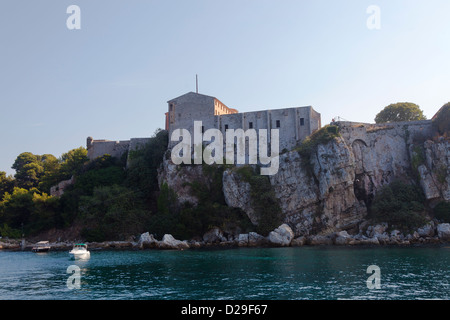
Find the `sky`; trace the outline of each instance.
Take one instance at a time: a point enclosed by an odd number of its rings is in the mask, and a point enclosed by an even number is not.
[[[417,103],[429,119],[450,99],[450,0],[369,0],[95,0],[0,0],[0,171],[15,174],[11,167],[19,153],[52,154],[58,157],[69,150],[86,145],[86,138],[117,140],[152,136],[156,129],[164,127],[164,114],[167,110],[167,101],[195,89],[195,75],[199,80],[199,93],[214,96],[228,106],[242,112],[310,105],[322,115],[322,125],[329,123],[336,115],[346,120],[373,123],[376,114],[389,104],[399,102]],[[67,21],[72,22],[72,11],[66,11],[72,4],[80,8],[80,29],[68,29]],[[367,9],[374,5],[379,9],[379,14]],[[379,22],[377,29],[369,28],[375,21]]]

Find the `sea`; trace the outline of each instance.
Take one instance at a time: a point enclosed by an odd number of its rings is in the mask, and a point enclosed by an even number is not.
[[[0,300],[215,300],[414,300],[429,299],[448,300],[450,296],[450,246],[441,245],[429,247],[362,247],[314,246],[270,248],[194,249],[179,251],[162,250],[92,251],[89,260],[70,260],[68,252],[59,251],[44,253],[0,251]]]

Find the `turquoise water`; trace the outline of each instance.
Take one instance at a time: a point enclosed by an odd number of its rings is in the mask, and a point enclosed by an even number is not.
[[[136,251],[91,251],[91,258],[87,261],[71,261],[67,252],[51,252],[44,254],[28,252],[0,252],[0,299],[154,299],[183,300],[256,299],[260,300],[325,299],[450,299],[450,247],[410,248],[291,247],[287,248],[247,248],[220,250],[158,251],[154,250]],[[381,271],[379,289],[368,289],[366,281],[370,275],[367,271],[369,265],[377,265]],[[66,280],[72,275],[65,272],[70,265],[80,266],[80,289],[69,289]]]

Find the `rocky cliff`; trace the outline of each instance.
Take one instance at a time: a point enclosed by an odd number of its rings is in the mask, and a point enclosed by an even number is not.
[[[399,178],[409,183],[419,183],[430,205],[440,200],[450,201],[450,140],[433,136],[432,121],[417,121],[380,125],[344,122],[335,123],[339,128],[339,135],[328,141],[317,145],[309,157],[305,157],[295,150],[281,154],[278,173],[269,178],[282,212],[283,222],[291,227],[295,236],[326,235],[346,230],[350,233],[357,233],[368,212],[368,207],[379,189]],[[196,180],[206,183],[211,183],[202,173],[201,166],[174,166],[168,157],[166,157],[159,173],[159,184],[165,183],[177,193],[180,201],[196,204],[198,200],[190,193],[187,183]],[[228,168],[223,175],[223,192],[228,206],[241,208],[255,225],[259,219],[255,214],[250,191],[251,187],[247,180],[243,179],[236,168]]]

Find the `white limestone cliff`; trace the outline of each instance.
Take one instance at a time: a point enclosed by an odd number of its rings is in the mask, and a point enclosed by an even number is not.
[[[415,121],[417,122],[395,123],[378,125],[353,123],[339,123],[340,135],[327,143],[319,144],[313,155],[308,159],[302,158],[296,150],[281,154],[278,173],[269,178],[283,215],[283,222],[291,228],[295,236],[327,235],[345,230],[353,234],[358,233],[360,224],[364,221],[367,214],[367,206],[380,188],[399,178],[414,184],[417,179],[412,163],[417,159],[415,152],[419,147],[425,153],[417,168],[418,178],[427,200],[450,200],[450,142],[445,139],[432,139],[431,121]],[[196,204],[197,200],[191,193],[186,183],[196,180],[209,183],[202,173],[201,165],[175,166],[169,159],[165,159],[159,175],[159,184],[166,183],[178,194],[179,200]],[[255,225],[258,219],[253,209],[250,184],[232,167],[223,172],[223,191],[227,206],[241,208]],[[372,242],[386,240],[382,233],[371,236]],[[347,243],[346,235],[342,233],[339,242]]]

